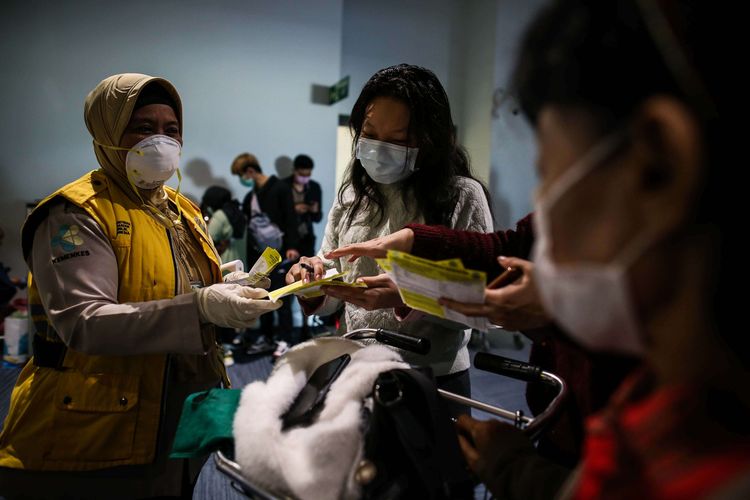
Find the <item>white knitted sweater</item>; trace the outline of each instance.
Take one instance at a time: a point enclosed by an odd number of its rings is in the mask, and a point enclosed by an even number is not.
[[[376,225],[375,215],[369,210],[360,211],[348,225],[346,216],[347,211],[354,198],[353,190],[349,189],[344,194],[344,203],[340,204],[337,199],[330,212],[321,248],[318,254],[329,266],[348,273],[350,277],[373,276],[383,272],[372,258],[363,257],[350,264],[345,257],[331,261],[322,256],[327,252],[343,245],[362,242],[392,233],[403,228],[407,223],[424,223],[424,216],[415,213],[414,207],[403,202],[399,184],[379,185],[384,195],[385,201],[383,222]],[[438,320],[422,319],[400,322],[392,309],[369,311],[347,302],[344,325],[347,330],[366,327],[391,329],[430,339],[432,347],[428,355],[422,356],[402,351],[402,355],[407,362],[417,365],[431,365],[436,375],[444,375],[464,370],[469,367],[469,356],[466,348],[471,330],[463,330],[441,324]],[[488,203],[480,184],[469,178],[459,177],[456,183],[462,194],[452,217],[450,227],[457,229],[484,232],[491,232],[493,228],[492,219]],[[316,314],[331,314],[341,302],[328,296]]]

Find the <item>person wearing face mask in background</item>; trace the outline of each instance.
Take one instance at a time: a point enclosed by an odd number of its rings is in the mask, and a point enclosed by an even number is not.
[[[322,201],[322,193],[320,184],[311,179],[314,163],[308,155],[300,154],[293,159],[293,174],[284,180],[288,185],[292,196],[298,223],[299,242],[298,249],[301,255],[314,255],[316,251],[315,238],[313,224],[321,221],[322,217],[321,207]],[[300,341],[310,339],[310,333],[307,320],[304,318],[300,331]]]
[[[734,297],[742,263],[731,254],[738,225],[732,218],[731,168],[723,169],[718,84],[721,73],[714,65],[724,46],[716,35],[720,10],[705,1],[679,0],[658,3],[635,0],[611,2],[559,0],[542,11],[526,33],[516,71],[516,84],[523,110],[535,125],[539,148],[538,164],[541,180],[536,197],[535,278],[544,308],[574,341],[595,352],[615,352],[638,356],[642,364],[616,391],[606,408],[588,420],[582,461],[571,475],[537,456],[532,444],[516,430],[498,422],[459,418],[460,442],[470,466],[497,498],[750,498],[750,357]]]
[[[315,164],[309,156],[301,154],[293,159],[293,175],[283,180],[289,187],[293,200],[295,212],[297,216],[299,241],[297,249],[301,255],[306,256],[312,255],[316,252],[315,243],[315,235],[313,229],[313,224],[319,222],[322,218],[321,206],[322,202],[322,196],[320,184],[310,178]]]
[[[483,232],[493,227],[487,190],[472,177],[466,152],[457,143],[447,95],[434,73],[418,66],[401,64],[380,70],[366,83],[352,110],[350,124],[354,137],[354,155],[329,216],[320,251],[316,257],[304,256],[287,274],[287,282],[323,276],[326,268],[335,268],[361,278],[369,288],[348,289],[341,292],[330,286],[326,290],[327,297],[300,301],[305,312],[323,315],[333,313],[345,299],[346,304],[343,328],[350,330],[364,327],[394,329],[430,339],[432,347],[428,356],[402,353],[409,362],[433,367],[439,386],[461,394],[470,394],[468,343],[470,330],[438,323],[423,318],[400,323],[393,308],[403,306],[396,287],[371,258],[363,258],[350,263],[348,258],[326,259],[325,254],[339,246],[366,241],[395,231],[410,222],[424,222]],[[302,264],[314,270],[310,273]]]
[[[273,175],[265,175],[256,156],[249,153],[243,153],[236,157],[231,166],[231,171],[249,191],[243,200],[242,209],[250,223],[247,241],[248,245],[247,255],[249,267],[253,264],[265,249],[267,245],[276,248],[285,260],[271,274],[271,290],[284,286],[284,277],[290,266],[299,259],[300,254],[298,248],[300,242],[292,195],[287,184]],[[291,302],[289,300],[277,310],[278,320],[278,330],[274,330],[274,314],[261,316],[261,334],[254,342],[251,351],[265,350],[272,340],[280,340],[288,343],[292,343],[292,317]],[[273,243],[266,243],[259,240],[260,236],[252,234],[253,219],[267,221],[266,229],[270,229],[278,235]]]
[[[22,229],[23,253],[30,270],[29,302],[33,325],[34,355],[18,377],[0,439],[0,483],[4,497],[137,498],[159,496],[189,496],[205,459],[167,459],[183,402],[188,394],[229,383],[216,346],[214,325],[236,328],[250,325],[260,314],[278,307],[263,299],[266,290],[221,283],[220,261],[197,206],[164,184],[177,170],[182,147],[182,103],[176,90],[168,80],[137,74],[119,74],[103,80],[86,97],[84,115],[100,168],[65,186],[42,201],[28,217]]]

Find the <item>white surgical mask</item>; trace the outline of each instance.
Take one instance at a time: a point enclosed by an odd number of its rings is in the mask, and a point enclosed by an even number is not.
[[[412,148],[366,138],[360,138],[357,144],[356,155],[370,178],[381,184],[392,184],[407,178],[413,172],[419,148]]]
[[[535,239],[532,258],[535,264],[534,271],[542,303],[545,309],[564,330],[581,345],[592,350],[638,355],[642,355],[644,350],[641,333],[634,307],[627,272],[633,263],[654,240],[644,235],[635,238],[609,263],[580,262],[557,264],[551,256],[552,243],[549,222],[550,215],[556,202],[595,168],[623,142],[623,134],[619,133],[608,137],[594,147],[554,183],[543,197],[536,198],[534,215]]]
[[[126,172],[129,180],[140,189],[153,189],[162,185],[174,174],[178,167],[181,150],[181,145],[176,139],[163,135],[152,135],[139,142],[128,151],[125,161]]]

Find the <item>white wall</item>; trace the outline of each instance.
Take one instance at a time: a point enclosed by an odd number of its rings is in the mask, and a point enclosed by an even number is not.
[[[512,97],[506,98],[521,36],[533,16],[546,0],[498,0],[497,11],[495,57],[495,95],[504,103],[495,112],[492,121],[492,141],[490,183],[495,215],[496,228],[501,229],[515,226],[515,222],[532,210],[532,191],[536,184],[535,163],[536,151],[533,131],[521,113]]]
[[[491,159],[491,113],[494,85],[494,77],[497,0],[470,0],[461,3],[461,8],[455,19],[453,28],[454,36],[453,52],[451,60],[451,98],[455,105],[455,120],[458,127],[458,139],[470,154],[473,173],[485,184],[489,182]]]
[[[7,236],[0,250],[0,260],[13,268],[14,274],[24,274],[18,235],[26,202],[42,197],[97,166],[82,117],[84,97],[101,79],[118,72],[140,72],[169,78],[180,92],[184,103],[183,191],[197,199],[210,184],[225,184],[240,198],[245,191],[229,173],[229,166],[235,155],[246,150],[256,154],[267,171],[273,172],[275,164],[303,152],[315,158],[314,176],[324,185],[333,186],[337,116],[335,108],[310,103],[310,84],[335,81],[340,77],[342,0],[273,0],[224,0],[216,3],[191,0],[132,1],[117,4],[91,0],[70,2],[4,1],[0,24],[0,65],[3,69],[0,96],[0,219]],[[324,193],[324,211],[331,207],[331,189]]]
[[[383,0],[376,2],[368,0],[346,0],[344,4],[342,30],[342,53],[341,66],[342,76],[351,76],[349,97],[338,104],[341,114],[349,114],[364,84],[379,69],[401,63],[417,64],[432,70],[448,90],[452,84],[449,77],[450,65],[452,24],[456,10],[460,3],[456,0]]]

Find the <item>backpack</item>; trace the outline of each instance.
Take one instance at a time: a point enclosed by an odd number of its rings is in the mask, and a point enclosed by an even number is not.
[[[251,215],[248,221],[248,232],[254,241],[257,250],[262,250],[268,247],[280,250],[283,246],[283,238],[284,234],[277,225],[272,222],[268,215],[262,212],[257,200],[257,196],[253,194],[251,202]]]

